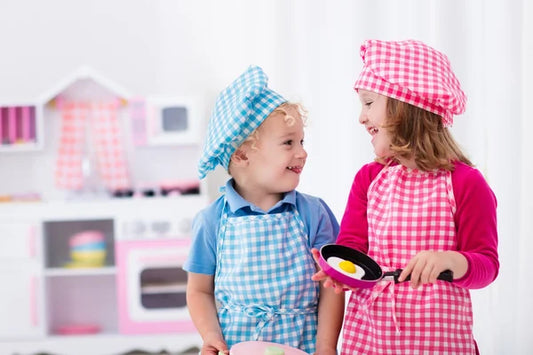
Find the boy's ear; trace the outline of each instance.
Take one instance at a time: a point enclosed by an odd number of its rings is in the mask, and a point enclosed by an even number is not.
[[[231,157],[231,161],[238,166],[244,166],[246,163],[247,165],[248,159],[246,153],[242,150],[241,149],[237,149]]]

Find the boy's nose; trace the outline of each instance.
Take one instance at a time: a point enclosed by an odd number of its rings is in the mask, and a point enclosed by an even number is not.
[[[300,158],[306,159],[308,155],[307,151],[305,150],[303,146],[302,145],[297,153],[297,157]]]

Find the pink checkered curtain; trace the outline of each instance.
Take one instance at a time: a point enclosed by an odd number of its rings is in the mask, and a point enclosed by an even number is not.
[[[86,136],[92,137],[90,143],[96,155],[96,168],[103,183],[110,191],[127,188],[131,186],[123,147],[120,135],[118,116],[119,102],[90,103],[86,102],[67,102],[63,101],[58,104],[62,117],[62,123],[55,177],[57,187],[72,190],[82,190],[84,181],[82,167],[84,148]],[[86,135],[86,129],[90,129],[90,134]]]
[[[128,188],[131,186],[127,163],[121,138],[118,116],[119,102],[112,102],[110,103],[91,103],[91,112],[90,119],[91,121],[93,142],[95,149],[98,169],[103,182],[108,189],[113,190]]]
[[[58,107],[61,111],[61,130],[58,153],[56,164],[55,179],[57,187],[72,190],[78,190],[82,188],[83,184],[82,162],[83,146],[85,137],[86,121],[89,107],[86,103],[58,101]]]

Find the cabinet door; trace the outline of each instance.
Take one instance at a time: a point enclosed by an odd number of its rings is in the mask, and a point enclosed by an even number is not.
[[[43,299],[44,295],[42,281],[43,283],[42,274],[37,266],[28,264],[29,265],[19,265],[10,267],[6,266],[0,268],[0,285],[2,285],[2,292],[0,292],[0,334],[0,339],[22,339],[35,338],[44,336],[44,324]]]
[[[24,261],[36,261],[40,259],[39,251],[40,237],[40,224],[32,221],[24,221],[0,220],[0,264],[5,264],[9,265],[13,262]]]

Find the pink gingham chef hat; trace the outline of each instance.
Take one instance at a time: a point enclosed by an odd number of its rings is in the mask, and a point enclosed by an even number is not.
[[[408,103],[436,114],[442,117],[444,126],[451,126],[453,122],[453,116],[465,112],[466,96],[461,89],[460,84],[453,72],[447,56],[435,49],[419,41],[414,40],[396,41],[366,40],[361,46],[360,54],[364,65],[362,71],[355,83],[354,90],[362,89],[378,93]]]

